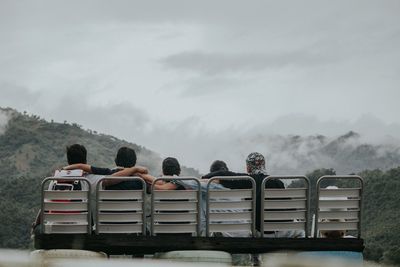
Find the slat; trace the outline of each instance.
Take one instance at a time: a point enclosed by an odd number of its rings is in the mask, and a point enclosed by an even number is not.
[[[197,220],[197,213],[193,212],[189,213],[155,213],[154,216],[154,222],[196,222]]]
[[[197,199],[197,197],[198,191],[194,190],[155,190],[156,191],[153,191],[155,201],[156,200],[167,199]]]
[[[107,222],[142,222],[143,220],[143,213],[139,212],[136,212],[132,213],[99,213],[98,216],[98,220],[100,223]]]
[[[307,196],[307,188],[289,188],[285,189],[265,189],[264,192],[264,198],[283,198],[287,197],[294,198],[306,198]]]
[[[360,197],[360,188],[348,188],[330,189],[321,189],[323,188],[319,189],[319,196],[322,197]]]
[[[209,224],[209,232],[232,232],[247,231],[251,231],[252,225],[251,223],[231,223],[233,224],[225,223],[218,223],[216,224]]]
[[[264,220],[287,220],[289,219],[294,220],[296,219],[301,220],[305,220],[306,218],[306,211],[304,210],[300,210],[302,211],[264,211]]]
[[[102,200],[103,199],[125,199],[138,200],[142,200],[143,198],[143,191],[141,190],[100,190],[99,192],[98,199]]]
[[[63,234],[61,233],[75,234],[86,233],[88,232],[88,228],[87,224],[48,224],[46,225],[45,226],[45,233],[48,234],[54,234],[58,233]]]
[[[82,191],[78,190],[72,191],[64,190],[66,191],[50,190],[45,190],[44,193],[44,199],[53,199],[64,200],[72,200],[72,199],[76,200],[80,199],[85,200],[83,199],[88,199],[88,191]]]
[[[231,190],[210,190],[208,194],[209,198],[209,199],[228,198],[251,198],[253,197],[251,189],[233,189]]]
[[[305,228],[305,222],[264,222],[264,231],[275,231],[294,230],[304,230]]]
[[[196,233],[197,231],[197,224],[154,224],[152,225],[154,233]]]
[[[304,199],[295,199],[293,200],[265,200],[264,203],[264,209],[306,209],[306,200]]]
[[[143,202],[139,201],[102,201],[98,202],[99,211],[130,211],[128,210],[134,211],[132,210],[138,211],[142,211],[143,207]]]
[[[219,221],[225,221],[244,220],[252,220],[252,212],[248,211],[250,212],[219,212],[215,213],[211,212],[209,215],[209,220],[210,222]]]
[[[359,217],[359,210],[355,210],[350,211],[320,211],[318,214],[318,218],[321,219],[358,219]]]
[[[86,202],[45,202],[44,205],[44,210],[47,211],[87,211],[88,209],[88,203]]]
[[[171,201],[166,201],[164,202],[155,202],[153,203],[154,211],[175,211],[173,210],[179,211],[177,210],[183,211],[187,211],[185,210],[192,211],[196,211],[197,209],[197,202],[191,201],[177,201],[179,202]]]
[[[44,213],[43,218],[44,221],[49,223],[64,222],[76,222],[81,223],[86,222],[86,224],[88,220],[88,216],[87,212],[83,212],[85,213],[69,214],[70,213],[64,214]]]
[[[320,210],[325,209],[344,209],[355,208],[359,208],[359,200],[355,199],[356,200],[321,200],[320,198],[319,202],[319,206]]]
[[[139,223],[135,224],[99,224],[97,225],[99,233],[142,233],[143,231],[143,224]]]
[[[248,209],[248,210],[252,209],[252,201],[248,200],[244,201],[234,201],[216,202],[210,201],[209,204],[210,210],[221,210],[228,209],[226,210],[233,209]]]
[[[344,222],[334,221],[336,222],[328,221],[326,222],[318,222],[318,230],[358,230],[358,221]]]

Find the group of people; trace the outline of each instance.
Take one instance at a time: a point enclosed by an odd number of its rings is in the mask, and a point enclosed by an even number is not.
[[[76,144],[68,146],[66,150],[68,165],[62,169],[66,171],[79,169],[82,170],[89,180],[92,174],[98,177],[107,176],[116,178],[103,181],[103,186],[105,190],[133,190],[142,189],[142,183],[139,181],[118,179],[118,177],[135,176],[141,177],[147,184],[152,185],[157,178],[148,172],[148,168],[136,165],[137,160],[137,156],[133,148],[125,147],[121,147],[118,151],[115,160],[116,167],[112,168],[108,168],[92,166],[87,163],[87,150],[83,145]],[[226,163],[220,160],[216,160],[211,164],[209,173],[201,177],[201,181],[207,182],[207,180],[213,177],[230,176],[250,176],[255,180],[256,188],[256,229],[260,231],[261,198],[260,198],[262,190],[261,185],[263,180],[268,176],[265,165],[265,159],[263,155],[257,152],[249,153],[246,159],[246,172],[242,173],[238,173],[230,171]],[[167,178],[179,177],[181,173],[181,168],[177,159],[172,157],[166,157],[162,163],[162,177]],[[253,187],[249,180],[236,180],[223,179],[214,181],[222,188],[235,189],[245,189]],[[182,190],[186,189],[184,184],[180,183],[178,180],[170,179],[166,181],[158,179],[153,188],[160,190]],[[285,188],[284,183],[277,179],[272,179],[267,181],[266,188]],[[96,184],[95,178],[91,183]]]

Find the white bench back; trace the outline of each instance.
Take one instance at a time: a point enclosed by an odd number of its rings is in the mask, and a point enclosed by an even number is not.
[[[104,177],[98,181],[96,189],[96,220],[95,224],[96,234],[103,233],[136,233],[145,235],[146,231],[145,226],[145,199],[146,185],[143,179],[139,177]],[[102,188],[102,183],[111,179],[117,179],[123,181],[136,181],[142,184],[142,189],[134,190],[106,190]]]
[[[163,234],[178,234],[189,233],[195,236],[200,236],[200,213],[201,209],[200,205],[201,197],[201,191],[200,183],[196,177],[162,177],[156,179],[153,183],[152,187],[151,210],[151,231],[152,235]],[[155,189],[154,184],[160,181],[170,182],[172,180],[183,181],[194,181],[197,185],[197,189],[193,190],[159,190]]]
[[[256,199],[256,184],[253,178],[249,176],[218,176],[209,179],[207,184],[206,223],[206,235],[209,236],[213,233],[230,233],[247,232],[253,237],[255,233],[255,221]],[[213,189],[209,187],[217,180],[230,180],[239,182],[244,181],[248,181],[252,184],[251,188],[235,189]]]
[[[48,177],[43,180],[41,188],[41,232],[47,234],[82,234],[80,233],[91,234],[90,189],[90,183],[87,179],[80,177],[65,177],[61,178],[57,177]],[[63,181],[78,181],[82,184],[86,185],[81,188],[88,188],[85,190],[54,190],[48,187],[49,182],[55,182],[57,181],[63,183]]]
[[[304,176],[269,176],[263,180],[261,187],[261,218],[260,229],[263,237],[265,232],[295,230],[303,230],[307,232],[309,221],[309,204],[310,184],[308,178]],[[298,180],[302,181],[301,186],[294,188],[265,188],[267,182],[272,179],[287,180]]]

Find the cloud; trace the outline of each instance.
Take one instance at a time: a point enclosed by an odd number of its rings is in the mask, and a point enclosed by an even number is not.
[[[3,134],[5,130],[9,120],[10,120],[10,115],[6,110],[0,109],[0,135],[2,135]]]
[[[293,51],[270,54],[260,53],[247,53],[235,54],[195,51],[187,51],[168,56],[159,61],[167,68],[170,68],[181,71],[190,71],[204,75],[216,75],[230,73],[247,73],[264,71],[270,69],[279,69],[291,66],[295,67],[302,66],[310,66],[324,64],[330,59],[325,55],[310,51]]]

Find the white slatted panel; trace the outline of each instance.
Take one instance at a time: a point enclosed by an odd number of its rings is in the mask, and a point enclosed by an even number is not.
[[[264,231],[275,231],[294,230],[304,230],[305,228],[305,222],[264,222]]]
[[[154,216],[154,222],[193,222],[195,223],[197,219],[197,213],[193,212],[189,212],[191,213],[155,213]]]
[[[87,212],[83,212],[83,213],[72,214],[68,213],[61,214],[57,213],[56,214],[52,213],[44,213],[43,219],[44,221],[49,223],[62,222],[72,223],[73,222],[82,223],[87,223],[87,216],[88,216]]]
[[[142,200],[143,198],[143,191],[141,190],[100,190],[99,192],[98,199],[102,200],[103,199],[109,199],[118,200],[123,199],[138,200]]]
[[[88,191],[72,191],[64,190],[66,191],[56,190],[45,190],[44,193],[44,199],[48,199],[67,200],[80,200],[78,199],[84,200],[88,198]]]
[[[142,208],[143,202],[139,201],[101,201],[99,202],[98,203],[98,207],[99,211],[131,211],[135,210],[136,211],[142,211]]]
[[[252,224],[250,223],[215,223],[209,225],[209,231],[212,232],[232,232],[247,231],[251,232],[252,230]]]
[[[51,234],[61,233],[78,234],[83,233],[87,233],[88,228],[87,224],[46,224],[45,227],[45,233],[48,234],[53,233]]]
[[[248,210],[252,209],[252,202],[251,200],[248,200],[244,201],[230,201],[218,202],[210,201],[209,203],[210,211],[215,210],[226,210],[233,209],[231,210],[240,209],[248,209]]]
[[[325,222],[318,222],[318,229],[321,230],[357,230],[358,228],[358,221],[345,222],[335,221],[327,221]]]
[[[98,225],[99,229],[99,233],[142,233],[143,229],[143,225],[141,223],[133,224],[103,224],[103,223]]]
[[[139,212],[131,213],[133,212],[129,213],[99,213],[98,216],[98,220],[100,223],[107,222],[142,222],[143,218],[142,220],[143,213]]]
[[[233,189],[231,190],[210,190],[209,193],[209,197],[210,199],[227,198],[231,199],[234,198],[252,198],[252,190],[250,189]]]
[[[264,209],[306,209],[306,199],[295,199],[291,200],[265,200],[264,203]]]
[[[210,212],[209,217],[210,223],[214,222],[215,221],[225,221],[244,220],[252,220],[252,212],[246,212],[236,211],[234,212]]]
[[[153,203],[154,211],[196,211],[197,209],[197,202],[193,201],[162,201],[158,202],[158,201]]]
[[[305,220],[306,218],[306,212],[305,210],[302,210],[298,211],[264,211],[264,220],[287,220],[291,219],[292,220]]]
[[[264,192],[264,197],[267,198],[306,198],[307,196],[307,189],[305,188],[289,188],[287,189],[265,189]]]
[[[327,209],[346,209],[359,208],[359,200],[357,199],[353,200],[321,200],[320,198],[319,202],[319,206],[320,210]]]
[[[44,210],[53,211],[87,211],[88,209],[88,203],[86,202],[45,202],[44,205]]]
[[[321,197],[340,198],[347,197],[352,198],[356,198],[360,197],[360,188],[345,188],[331,189],[327,189],[321,188],[320,191],[319,196]]]
[[[154,233],[196,233],[197,231],[197,224],[155,224],[154,223],[153,228]]]
[[[318,216],[320,220],[321,219],[358,219],[359,215],[359,211],[357,210],[353,211],[320,211]]]
[[[155,201],[156,200],[171,199],[189,199],[193,200],[197,199],[197,191],[193,190],[154,190],[153,192]]]

